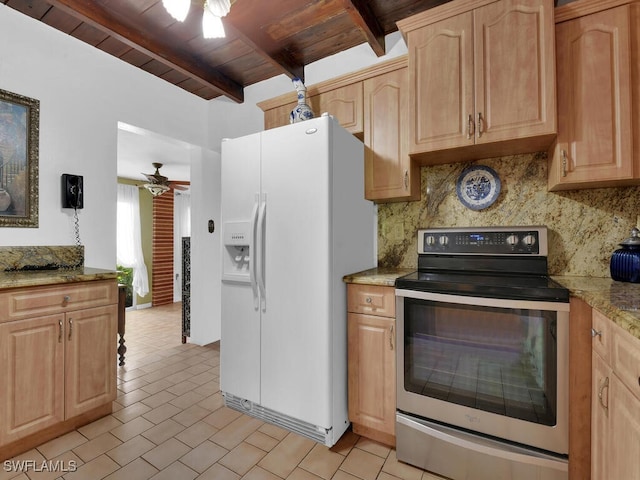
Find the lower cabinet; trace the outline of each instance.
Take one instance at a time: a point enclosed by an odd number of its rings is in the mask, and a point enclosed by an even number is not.
[[[0,324],[1,383],[0,388],[0,446],[41,430],[64,420],[64,350],[63,333],[64,314]]]
[[[65,351],[65,417],[70,418],[114,400],[116,396],[116,369],[117,305],[113,305],[78,311],[67,315],[67,323]]]
[[[395,293],[394,287],[348,284],[348,398],[349,417],[354,433],[395,447],[396,374]]]
[[[11,310],[11,316],[24,318],[8,321],[4,315],[0,320],[0,449],[2,458],[23,451],[110,412],[112,402],[116,396],[117,302],[117,285],[115,280],[104,282],[85,282],[71,286],[39,287],[20,289],[0,294],[0,303],[16,307]],[[33,315],[37,311],[47,311],[47,315]]]
[[[592,424],[592,446],[591,479],[596,480],[623,479],[640,478],[640,462],[638,458],[638,448],[640,441],[640,341],[608,319],[594,308],[592,316],[593,328]]]

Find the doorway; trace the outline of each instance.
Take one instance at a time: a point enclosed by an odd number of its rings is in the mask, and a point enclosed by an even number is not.
[[[124,123],[118,122],[117,171],[118,183],[134,186],[138,189],[139,195],[141,253],[147,272],[148,292],[139,291],[132,295],[134,307],[139,308],[162,305],[181,301],[181,276],[182,236],[190,236],[190,196],[189,187],[191,171],[191,158],[193,146],[179,140]],[[166,183],[169,189],[155,197],[148,186],[158,181]]]

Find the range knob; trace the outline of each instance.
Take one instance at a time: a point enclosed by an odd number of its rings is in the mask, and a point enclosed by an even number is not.
[[[536,243],[536,239],[534,235],[530,234],[527,234],[523,239],[523,243],[527,246],[531,247],[532,246]]]
[[[432,235],[427,235],[425,239],[425,244],[429,246],[433,246],[435,243],[435,237]]]
[[[507,236],[506,241],[507,244],[511,246],[516,246],[518,243],[518,239],[517,235],[513,234]]]
[[[449,240],[448,236],[444,235],[441,235],[439,238],[439,244],[442,246],[447,246],[449,242]]]

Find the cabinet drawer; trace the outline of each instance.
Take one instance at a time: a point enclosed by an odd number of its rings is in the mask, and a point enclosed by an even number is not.
[[[107,281],[84,282],[64,284],[52,286],[35,287],[12,290],[0,294],[0,322],[30,317],[46,315],[117,303],[117,284],[115,280],[105,280]]]
[[[611,327],[612,332],[611,339],[611,364],[615,373],[639,400],[640,398],[640,341],[612,322]]]
[[[610,353],[611,349],[610,345],[611,341],[611,329],[612,321],[600,312],[594,308],[592,311],[592,348],[605,362],[610,363]]]
[[[387,317],[395,317],[395,289],[391,287],[368,285],[348,284],[348,312],[361,313]]]

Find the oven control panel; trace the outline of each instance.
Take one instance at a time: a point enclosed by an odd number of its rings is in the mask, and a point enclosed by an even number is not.
[[[418,254],[441,253],[467,255],[532,255],[547,256],[547,227],[536,226],[534,227],[496,227],[478,228],[474,227],[466,228],[441,228],[418,230]]]

